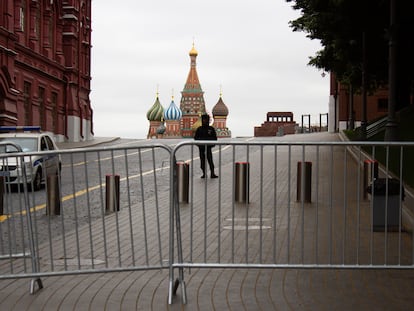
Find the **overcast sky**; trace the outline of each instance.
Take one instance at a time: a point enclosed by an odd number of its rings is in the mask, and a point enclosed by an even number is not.
[[[310,56],[320,49],[319,42],[309,40],[304,33],[293,33],[287,22],[299,16],[285,0],[263,0],[249,1],[227,0],[159,0],[144,1],[130,0],[93,0],[92,5],[92,66],[91,99],[94,112],[94,133],[96,137],[119,136],[125,138],[146,138],[149,124],[146,114],[156,100],[157,86],[161,103],[167,109],[173,94],[175,103],[179,106],[181,95],[190,67],[189,55],[193,42],[198,53],[197,70],[204,96],[207,111],[211,111],[219,98],[221,85],[223,100],[229,110],[227,124],[233,136],[253,136],[255,126],[260,126],[265,120],[267,111],[293,111],[295,121],[300,123],[302,114],[311,114],[312,123],[319,123],[319,113],[328,113],[329,85],[329,75],[322,77],[322,72],[307,65]]]

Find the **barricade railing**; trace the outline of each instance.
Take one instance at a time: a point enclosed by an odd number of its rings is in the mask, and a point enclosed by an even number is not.
[[[297,268],[376,269],[383,268],[414,269],[414,247],[411,235],[412,224],[403,222],[403,213],[412,211],[404,205],[404,186],[397,181],[408,179],[403,163],[405,158],[413,155],[414,143],[314,142],[301,143],[258,141],[246,142],[214,142],[213,152],[218,179],[201,178],[197,144],[211,145],[211,142],[183,142],[174,148],[172,157],[184,158],[189,167],[189,202],[172,201],[175,210],[177,237],[182,243],[178,249],[178,261],[172,262],[172,269],[179,269],[180,277],[176,280],[170,278],[170,288],[176,289],[181,284],[182,303],[187,303],[184,270],[190,272],[196,268]],[[364,187],[364,162],[368,158],[383,163],[379,177],[369,176],[374,182],[369,190]],[[248,178],[238,171],[242,163],[248,168]],[[366,191],[370,193],[368,198],[363,198]],[[240,186],[241,180],[250,184]],[[240,195],[240,188],[248,192]],[[173,291],[168,302],[172,304]],[[240,196],[249,199],[239,200]]]
[[[366,133],[367,138],[370,138],[374,136],[382,131],[384,131],[387,123],[388,121],[388,117],[384,117],[368,125],[367,124]]]
[[[44,185],[41,190],[35,191],[30,184],[16,185],[6,177],[5,208],[0,223],[0,250],[6,260],[0,263],[0,279],[33,278],[41,283],[40,278],[48,276],[71,275],[104,272],[168,269],[170,247],[168,238],[170,217],[169,195],[170,191],[169,167],[161,167],[162,162],[171,158],[171,149],[166,145],[137,143],[126,147],[108,147],[40,152],[33,152],[1,154],[0,161],[10,162],[12,158],[25,159],[26,164],[15,164],[19,173],[21,168],[28,168],[31,162],[41,162],[44,169],[49,159],[57,156],[61,157],[62,164],[58,176],[45,176],[49,170],[41,169]],[[23,248],[24,257],[30,256],[35,267],[31,270],[26,258],[18,258],[14,255],[16,247]],[[3,175],[14,174],[12,167],[2,164]],[[29,244],[33,249],[28,250]]]
[[[213,142],[188,140],[179,144],[172,149],[164,144],[134,142],[130,145],[30,153],[17,152],[7,153],[0,148],[3,195],[3,214],[0,219],[0,253],[0,279],[31,278],[31,293],[36,283],[42,288],[41,277],[108,272],[168,270],[168,302],[172,303],[180,284],[182,303],[186,302],[186,274],[194,269],[213,268],[247,269],[263,268],[407,269],[414,268],[414,247],[411,235],[412,227],[402,216],[413,212],[413,204],[404,204],[404,195],[408,192],[400,181],[410,178],[404,160],[412,158],[414,143],[296,142],[257,140],[247,142],[221,140]],[[33,181],[33,170],[27,171],[34,159],[61,156],[62,165],[57,176],[43,176],[44,188],[36,192],[32,184],[15,187],[8,176],[14,162],[22,179]],[[205,178],[201,178],[198,144],[214,144],[213,156],[217,178],[212,178],[207,160]],[[365,168],[368,160],[379,164],[378,170]]]
[[[23,155],[21,147],[13,142],[0,142],[0,201],[1,206],[0,213],[0,254],[1,276],[8,275],[3,269],[8,270],[10,275],[18,273],[29,274],[33,275],[30,284],[30,293],[34,293],[36,283],[40,289],[43,287],[41,279],[36,275],[39,271],[38,257],[36,253],[34,230],[28,192],[26,164],[29,158]],[[14,180],[19,180],[23,182],[22,187],[17,189],[17,197],[12,195],[11,186]]]

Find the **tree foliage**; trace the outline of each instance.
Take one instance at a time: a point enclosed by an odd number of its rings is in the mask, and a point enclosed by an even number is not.
[[[311,40],[316,39],[320,41],[323,48],[310,58],[309,64],[323,70],[335,73],[339,81],[349,83],[355,86],[360,86],[365,54],[365,71],[368,84],[372,87],[388,83],[388,59],[390,20],[390,0],[285,0],[292,4],[293,9],[300,11],[301,16],[289,23],[293,31],[304,31]],[[407,85],[407,81],[412,81],[413,73],[413,51],[414,25],[413,21],[414,9],[414,1],[397,1],[398,3],[397,9],[398,55],[400,85]]]

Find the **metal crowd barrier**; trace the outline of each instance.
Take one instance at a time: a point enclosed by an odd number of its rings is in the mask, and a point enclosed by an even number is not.
[[[173,285],[174,277],[170,277],[170,304],[177,288],[181,283],[181,298],[183,303],[187,302],[184,271],[207,268],[236,269],[244,268],[353,269],[414,269],[414,249],[411,223],[403,223],[402,213],[412,213],[413,203],[403,205],[405,192],[401,182],[393,187],[391,182],[409,177],[402,164],[404,157],[412,157],[414,143],[370,143],[334,142],[320,143],[264,142],[254,141],[243,143],[215,142],[214,157],[219,179],[200,179],[201,172],[194,142],[184,142],[174,148],[172,157],[187,154],[190,174],[188,203],[172,202],[176,210],[176,227],[179,243],[177,260],[172,263],[172,269],[178,269],[179,277]],[[379,175],[374,177],[375,170],[370,170],[369,180],[382,181],[379,186],[373,186],[368,198],[363,198],[367,190],[364,185],[364,163],[366,159],[381,159],[384,164]],[[240,163],[248,164],[250,173],[247,179],[248,184],[240,188],[240,172],[236,171]],[[247,189],[243,196],[250,199],[240,200],[240,189]]]
[[[206,162],[207,178],[202,179],[197,144],[212,144],[202,141],[185,141],[172,148],[162,144],[142,144],[36,153],[5,153],[0,143],[1,182],[3,211],[0,219],[0,279],[31,278],[31,293],[37,283],[42,288],[42,277],[108,272],[164,270],[168,273],[168,302],[172,303],[179,287],[183,304],[187,301],[185,279],[193,269],[215,268],[228,269],[277,269],[281,268],[314,269],[414,269],[414,249],[411,224],[404,221],[414,208],[408,191],[399,181],[408,178],[407,169],[402,164],[405,158],[412,158],[414,143],[395,143],[277,142],[269,140],[244,142],[219,140],[214,142],[213,155],[217,179],[211,179]],[[39,191],[33,191],[30,184],[14,188],[8,180],[7,166],[15,158],[23,163],[38,155],[62,157],[62,169],[57,176],[45,176],[45,186]],[[365,160],[382,162],[377,171],[364,168]],[[25,165],[20,163],[22,178],[26,178]],[[299,163],[305,163],[306,167],[298,172]],[[367,190],[366,180],[373,181]]]
[[[14,186],[5,177],[4,212],[0,219],[0,253],[5,260],[0,262],[0,279],[33,278],[42,288],[41,277],[84,274],[102,272],[169,269],[169,228],[170,214],[169,201],[170,185],[169,174],[164,173],[169,167],[159,166],[166,158],[170,161],[171,150],[168,146],[152,144],[123,147],[112,147],[66,150],[31,153],[0,153],[1,172],[7,176],[7,162],[13,158],[24,159],[28,162],[31,157],[42,155],[43,159],[58,155],[62,157],[62,167],[59,176],[47,176],[43,188],[38,191],[31,191],[31,185]],[[107,179],[114,179],[115,182],[106,183]],[[16,256],[19,251],[23,256]]]
[[[43,286],[41,279],[36,275],[39,271],[39,267],[33,222],[28,193],[27,174],[25,162],[30,160],[22,154],[22,150],[20,146],[12,142],[0,142],[0,199],[1,203],[0,218],[0,261],[1,273],[0,277],[9,277],[13,278],[23,275],[32,275],[32,279],[30,283],[30,293],[34,293],[36,283],[41,289]],[[24,181],[22,187],[17,188],[17,197],[12,195],[11,190],[11,182],[15,179]],[[10,169],[14,170],[17,166],[16,175],[9,174]]]

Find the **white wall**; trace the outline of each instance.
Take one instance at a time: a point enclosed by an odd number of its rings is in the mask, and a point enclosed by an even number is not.
[[[75,116],[68,116],[68,132],[67,134],[69,143],[70,142],[77,142],[91,140],[93,139],[93,136],[91,132],[91,122],[90,120],[82,119],[82,121],[79,117]],[[81,121],[83,126],[82,129],[82,134],[81,136],[80,129]]]

